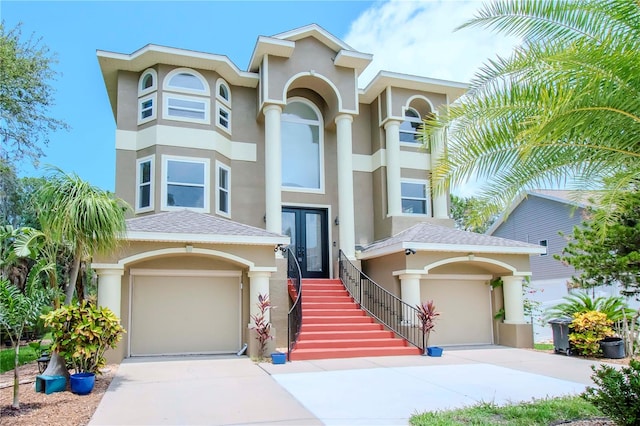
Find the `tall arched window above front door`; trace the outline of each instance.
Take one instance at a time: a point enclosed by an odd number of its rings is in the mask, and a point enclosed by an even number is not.
[[[306,100],[294,99],[284,109],[281,117],[282,153],[282,187],[289,191],[312,192],[324,192],[323,162],[323,126],[321,114],[315,106]]]

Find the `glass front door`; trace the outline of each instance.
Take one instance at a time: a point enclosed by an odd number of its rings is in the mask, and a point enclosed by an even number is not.
[[[304,278],[329,278],[327,219],[327,210],[317,209],[293,208],[283,208],[282,217],[282,233],[289,236],[291,240],[290,248],[297,258],[300,265],[302,276]]]

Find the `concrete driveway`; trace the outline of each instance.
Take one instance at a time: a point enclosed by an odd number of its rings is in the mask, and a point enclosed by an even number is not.
[[[130,358],[123,362],[91,421],[90,425],[142,425],[157,424],[190,425],[358,425],[406,425],[409,417],[416,412],[454,408],[485,402],[501,404],[555,396],[581,393],[591,382],[591,361],[532,351],[492,346],[485,348],[446,350],[441,358],[414,356],[298,361],[281,365],[265,363],[257,364],[245,357]]]

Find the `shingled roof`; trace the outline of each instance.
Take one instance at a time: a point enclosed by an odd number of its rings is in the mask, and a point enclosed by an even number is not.
[[[544,248],[538,245],[455,229],[425,222],[421,222],[391,237],[373,243],[365,248],[360,257],[365,258],[374,257],[407,249],[412,249],[422,251],[436,251],[457,252],[529,254],[544,253]]]
[[[288,244],[288,237],[267,231],[263,229],[243,224],[203,213],[198,213],[186,209],[143,216],[126,220],[127,240],[164,241],[199,241],[208,242],[268,244]]]

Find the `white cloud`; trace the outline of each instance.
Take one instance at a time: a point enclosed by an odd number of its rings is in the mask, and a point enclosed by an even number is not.
[[[393,0],[376,4],[362,14],[352,25],[344,41],[356,50],[375,55],[373,61],[360,77],[359,84],[362,88],[381,70],[391,71],[448,80],[469,82],[476,70],[488,59],[498,54],[503,56],[508,55],[516,43],[516,39],[496,34],[487,29],[470,28],[454,32],[454,28],[471,19],[482,4],[478,1],[467,1],[445,0],[438,1],[422,0]]]

